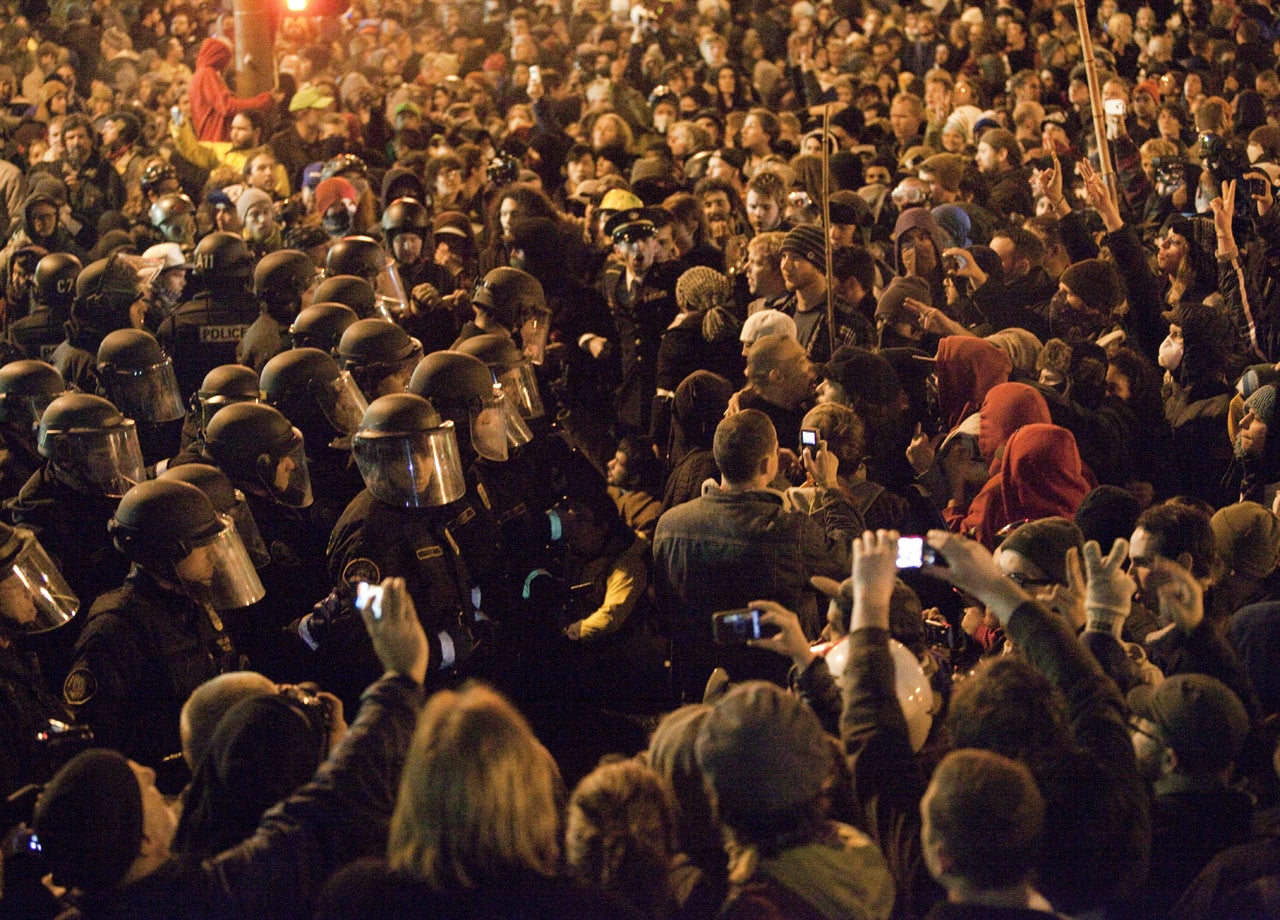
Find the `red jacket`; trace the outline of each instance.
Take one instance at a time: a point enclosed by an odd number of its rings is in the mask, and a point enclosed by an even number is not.
[[[193,128],[200,141],[213,142],[226,141],[229,122],[236,113],[248,110],[267,110],[274,101],[268,92],[247,98],[239,98],[234,95],[221,75],[232,58],[232,47],[223,39],[212,37],[205,40],[200,49],[190,86],[190,95],[193,117]]]

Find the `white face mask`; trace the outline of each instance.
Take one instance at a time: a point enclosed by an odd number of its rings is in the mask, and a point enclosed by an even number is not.
[[[1180,365],[1183,358],[1183,341],[1176,341],[1171,337],[1166,337],[1159,347],[1158,364],[1170,372],[1176,371]]]

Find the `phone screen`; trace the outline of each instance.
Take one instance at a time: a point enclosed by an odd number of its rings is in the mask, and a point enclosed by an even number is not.
[[[896,564],[898,569],[918,568],[922,565],[924,544],[923,538],[919,536],[904,536],[899,538],[898,545],[898,553]]]

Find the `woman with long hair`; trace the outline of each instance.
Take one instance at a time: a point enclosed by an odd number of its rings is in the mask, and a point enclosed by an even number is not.
[[[555,762],[519,712],[504,697],[484,685],[471,684],[458,691],[440,691],[427,702],[412,739],[391,824],[386,858],[356,862],[333,877],[322,895],[315,917],[321,920],[394,918],[538,916],[547,918],[640,917],[639,912],[612,895],[582,887],[561,874],[562,781]]]
[[[503,189],[493,200],[487,213],[484,234],[484,248],[480,254],[479,269],[481,276],[492,269],[510,265],[511,224],[515,219],[540,217],[560,222],[561,216],[549,198],[541,191],[529,185],[513,184]]]

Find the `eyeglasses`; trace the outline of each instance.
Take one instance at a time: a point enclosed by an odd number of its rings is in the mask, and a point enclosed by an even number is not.
[[[1046,587],[1054,583],[1052,579],[1037,579],[1020,572],[1004,573],[1005,577],[1012,581],[1023,589],[1039,587]]]

